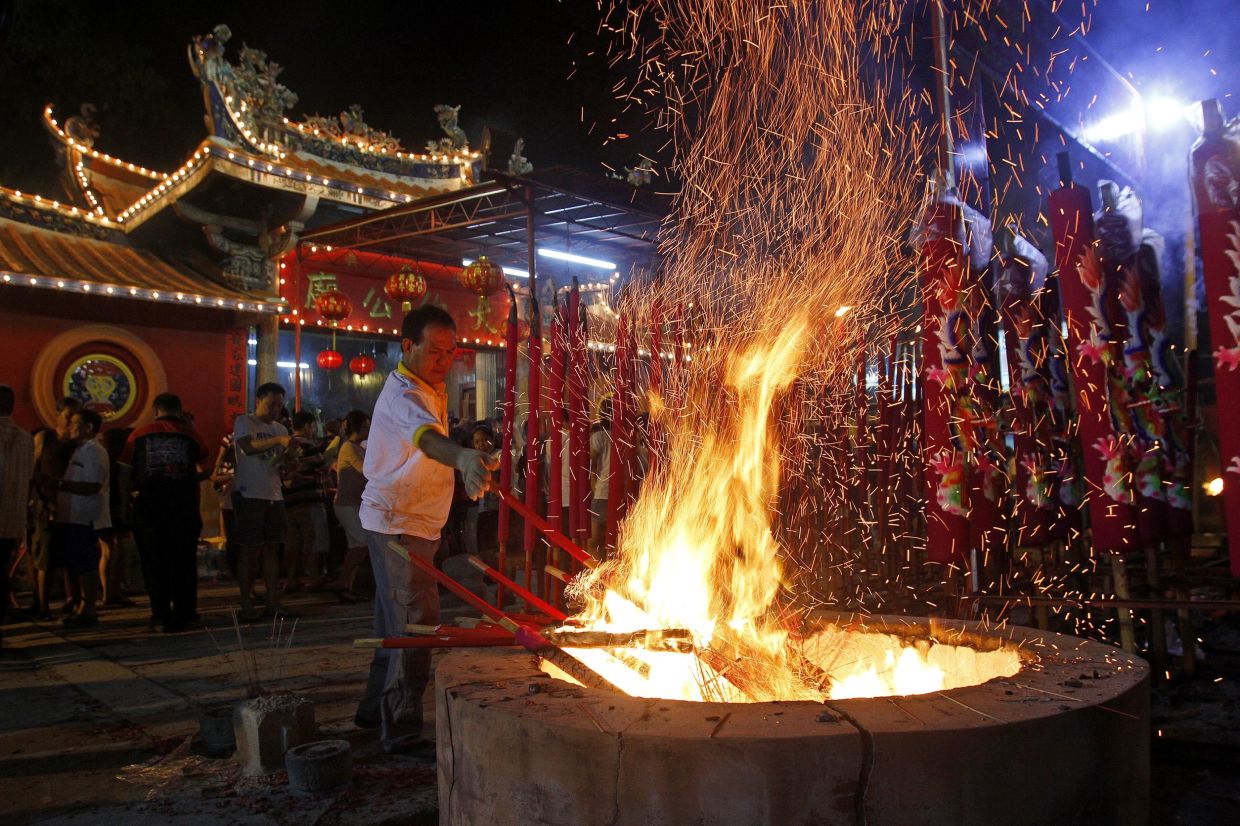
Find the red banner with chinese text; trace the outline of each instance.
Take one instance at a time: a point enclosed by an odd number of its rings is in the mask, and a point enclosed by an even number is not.
[[[225,336],[225,376],[223,402],[224,426],[231,433],[234,420],[237,416],[245,413],[248,409],[247,374],[248,333],[244,327],[228,330]]]
[[[423,297],[412,302],[413,309],[429,302],[446,310],[455,319],[459,343],[500,346],[508,309],[508,297],[502,292],[486,298],[466,290],[457,280],[462,268],[351,250],[321,251],[301,256],[300,266],[281,267],[280,294],[307,326],[328,326],[315,309],[315,297],[329,290],[339,290],[349,298],[352,308],[350,315],[338,323],[337,329],[397,336],[404,316],[400,302],[389,297],[384,289],[387,278],[407,268],[422,274],[428,287]],[[291,315],[281,319],[291,323]]]

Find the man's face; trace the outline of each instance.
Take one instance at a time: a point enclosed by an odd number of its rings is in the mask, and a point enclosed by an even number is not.
[[[57,416],[56,429],[58,433],[61,437],[70,437],[70,422],[75,412],[70,408],[60,410]]]
[[[306,438],[313,438],[316,434],[316,424],[313,420],[306,423],[297,431],[297,435]]]
[[[257,400],[255,413],[261,419],[265,421],[272,421],[276,418],[283,407],[285,398],[284,394],[274,393],[265,396]]]
[[[456,346],[456,335],[453,329],[440,325],[427,325],[422,332],[422,341],[416,345],[409,339],[402,339],[403,361],[408,369],[425,382],[434,386],[441,384],[445,381],[454,361]]]
[[[67,435],[71,440],[78,441],[84,441],[89,439],[94,436],[93,428],[86,422],[80,414],[75,413],[71,415],[68,424]]]

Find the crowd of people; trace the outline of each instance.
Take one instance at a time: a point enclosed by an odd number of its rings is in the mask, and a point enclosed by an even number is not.
[[[456,354],[455,322],[444,310],[428,305],[409,313],[402,326],[401,361],[388,377],[371,413],[357,410],[323,424],[309,411],[288,412],[284,387],[266,382],[255,390],[253,412],[241,415],[212,454],[176,395],[164,392],[153,400],[154,420],[136,429],[104,428],[100,415],[71,397],[60,400],[56,425],[28,435],[12,421],[13,389],[0,385],[0,613],[10,607],[10,576],[26,560],[32,596],[28,616],[52,620],[52,600],[60,589],[66,628],[96,626],[101,606],[133,605],[126,594],[144,590],[150,602],[150,628],[173,633],[198,624],[198,561],[201,530],[200,483],[208,479],[218,498],[227,566],[237,579],[241,621],[286,615],[281,597],[304,590],[332,593],[344,604],[365,600],[359,581],[368,562],[374,585],[374,636],[403,636],[406,624],[438,622],[438,589],[426,568],[455,553],[476,554],[497,543],[493,471],[500,467],[496,421],[459,421],[448,417],[445,380]],[[430,675],[429,649],[379,649],[354,721],[360,726],[380,728],[384,750],[433,757],[433,746],[422,738],[422,695]],[[605,409],[591,436],[592,513],[597,545],[605,518],[610,445]],[[527,445],[519,432],[514,451],[517,487],[524,487],[524,454],[533,452],[548,463],[546,439]],[[140,560],[140,584],[126,563],[133,547]]]

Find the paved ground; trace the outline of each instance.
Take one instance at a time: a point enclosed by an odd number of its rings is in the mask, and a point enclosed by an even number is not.
[[[233,760],[202,756],[195,740],[201,711],[245,697],[247,677],[229,610],[235,599],[234,585],[202,585],[204,629],[166,636],[147,630],[145,605],[106,612],[99,627],[71,632],[56,622],[17,622],[3,628],[5,654],[0,660],[0,824],[255,824],[317,825],[379,823],[430,824],[438,822],[434,768],[379,753],[376,732],[357,729],[351,722],[370,654],[351,647],[352,638],[370,635],[370,605],[341,606],[329,595],[298,595],[285,600],[298,619],[274,630],[269,622],[241,628],[245,649],[253,654],[263,683],[312,697],[322,738],[344,738],[354,744],[355,782],[337,794],[299,796],[288,791],[283,771],[261,780],[241,778]],[[1153,733],[1151,797],[1155,824],[1232,824],[1240,807],[1240,614],[1200,619],[1206,658],[1192,679],[1178,674],[1152,691]],[[445,619],[467,611],[445,597]],[[434,720],[433,691],[427,697],[426,720]],[[272,637],[277,636],[288,646],[277,651]]]
[[[342,606],[329,595],[298,595],[285,600],[297,619],[273,630],[270,622],[241,627],[245,649],[253,654],[264,685],[301,693],[313,698],[321,737],[346,739],[354,743],[355,781],[347,790],[335,795],[297,796],[288,792],[283,771],[261,781],[241,779],[233,760],[210,758],[197,753],[198,716],[204,709],[245,698],[247,678],[229,608],[235,601],[235,585],[202,586],[204,629],[168,635],[148,631],[145,605],[106,611],[99,627],[66,631],[59,622],[17,623],[4,628],[5,657],[0,662],[0,821],[7,824],[164,823],[324,824],[437,822],[434,768],[383,755],[377,748],[377,732],[359,730],[351,723],[371,652],[351,648],[354,637],[370,636],[370,605]],[[433,692],[428,692],[427,720],[434,721]]]

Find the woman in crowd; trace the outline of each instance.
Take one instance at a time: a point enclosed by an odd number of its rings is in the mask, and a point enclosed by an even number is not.
[[[331,589],[343,603],[352,604],[359,602],[362,598],[352,590],[359,566],[368,558],[366,535],[360,523],[359,512],[361,497],[366,481],[363,471],[365,451],[364,443],[368,437],[371,419],[363,411],[353,410],[345,417],[340,434],[341,442],[336,462],[337,488],[333,509],[347,537],[347,550],[336,582]]]
[[[128,476],[131,468],[117,461],[133,428],[113,428],[102,433],[99,438],[107,453],[110,465],[108,500],[111,518],[111,527],[100,530],[98,534],[101,551],[99,566],[101,589],[100,599],[102,604],[114,607],[134,605],[122,592],[124,573],[129,569],[125,563],[126,549],[132,537],[132,501],[125,493],[129,488]]]

